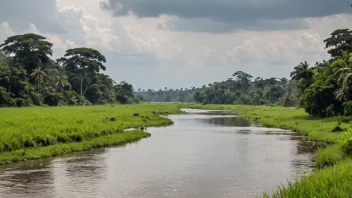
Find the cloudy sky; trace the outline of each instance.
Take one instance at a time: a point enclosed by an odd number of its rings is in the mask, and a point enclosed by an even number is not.
[[[101,51],[107,58],[107,72],[116,82],[125,81],[133,84],[135,88],[151,88],[156,89],[166,87],[174,88],[198,86],[212,82],[225,80],[238,70],[248,72],[254,76],[271,77],[288,77],[291,70],[301,61],[307,61],[312,64],[318,61],[329,58],[322,42],[333,30],[340,28],[351,28],[352,15],[351,0],[185,0],[1,0],[0,5],[0,41],[11,35],[26,33],[30,32],[45,35],[54,45],[54,58],[61,57],[66,49],[84,46],[95,48]]]

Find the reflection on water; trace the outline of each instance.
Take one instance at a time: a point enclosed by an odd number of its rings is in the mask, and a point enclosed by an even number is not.
[[[263,191],[270,192],[279,185],[311,170],[313,165],[312,153],[316,148],[305,141],[297,134],[286,130],[263,128],[253,124],[244,119],[225,111],[185,110],[191,114],[168,116],[176,123],[172,126],[163,128],[148,128],[153,137],[123,147],[99,149],[88,152],[77,153],[61,158],[45,159],[0,167],[0,197],[153,197],[253,197],[260,196]]]

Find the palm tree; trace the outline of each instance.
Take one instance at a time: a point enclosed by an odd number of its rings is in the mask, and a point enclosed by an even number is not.
[[[292,71],[290,76],[292,80],[301,81],[301,85],[300,88],[302,92],[303,93],[306,88],[310,85],[313,79],[314,72],[309,68],[309,64],[305,61],[306,62],[302,62],[297,66],[295,67],[293,73]]]
[[[66,87],[70,86],[69,81],[68,83],[67,76],[65,75],[61,75],[59,76],[55,76],[54,80],[55,86],[55,87],[63,93],[65,87]]]
[[[342,88],[338,89],[335,93],[336,99],[341,100],[339,101],[344,101],[348,100],[348,99],[351,94],[352,86],[351,88],[352,82],[352,55],[346,52],[342,52],[343,56],[342,58],[344,61],[344,67],[342,68],[338,68],[334,69],[334,75],[337,79],[337,82],[341,84]]]
[[[32,73],[30,74],[31,80],[32,78],[35,83],[37,87],[38,93],[39,91],[40,85],[44,80],[45,76],[46,78],[46,74],[43,69],[42,71],[41,68],[36,68],[38,69],[34,69]]]
[[[340,102],[346,101],[348,100],[351,94],[350,93],[350,89],[349,87],[343,86],[343,87],[335,91],[334,94],[337,100],[342,101]]]

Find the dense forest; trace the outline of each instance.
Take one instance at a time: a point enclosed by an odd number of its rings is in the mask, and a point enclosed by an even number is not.
[[[53,44],[48,42],[46,38],[40,35],[32,34],[26,34],[22,35],[18,35],[7,38],[0,46],[0,106],[17,107],[37,105],[47,105],[51,106],[66,105],[78,105],[99,104],[119,102],[123,104],[137,102],[133,94],[134,90],[132,85],[124,82],[118,84],[107,75],[99,72],[105,71],[106,58],[98,51],[90,48],[81,48],[69,49],[62,58],[55,60],[51,59],[53,52],[52,48]]]
[[[263,79],[259,77],[254,79],[251,75],[241,71],[233,73],[233,78],[229,78],[225,81],[221,82],[216,82],[207,86],[203,86],[203,88],[194,95],[194,100],[201,103],[208,104],[235,104],[258,105],[281,104],[285,106],[293,106],[297,104],[297,99],[298,95],[294,88],[296,83],[285,78],[280,79],[276,78]]]
[[[140,100],[143,100],[149,102],[194,102],[194,95],[201,89],[193,87],[190,89],[187,88],[173,89],[165,87],[164,90],[160,89],[156,91],[151,89],[145,90],[137,89],[139,90],[135,93],[136,97]]]

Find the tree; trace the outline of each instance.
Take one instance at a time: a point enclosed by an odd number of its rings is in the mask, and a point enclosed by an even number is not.
[[[11,92],[13,87],[16,88],[22,87],[24,82],[26,79],[26,71],[20,67],[14,66],[16,65],[10,66],[1,66],[1,63],[0,66],[0,86],[6,87],[7,88],[7,92],[10,93]]]
[[[32,72],[30,76],[32,80],[33,80],[37,87],[37,91],[39,92],[40,88],[40,84],[43,83],[45,76],[46,78],[46,74],[43,69],[42,71],[41,68],[38,68],[36,69]]]
[[[51,48],[53,44],[47,41],[45,37],[38,35],[30,33],[31,34],[26,34],[13,36],[6,39],[3,44],[0,45],[0,49],[3,54],[8,56],[14,54],[13,61],[23,64],[27,72],[27,74],[31,74],[36,68],[44,66],[50,61],[49,55],[51,56],[53,52]]]
[[[67,76],[65,75],[61,75],[59,76],[55,76],[54,79],[55,86],[62,94],[63,92],[65,87],[71,86],[67,79]]]
[[[83,88],[83,83],[85,79],[95,75],[101,70],[106,71],[106,67],[102,64],[106,62],[106,58],[98,51],[94,49],[88,48],[76,48],[74,49],[70,49],[66,51],[66,53],[63,58],[56,60],[60,63],[62,63],[65,68],[67,72],[71,74],[71,76],[78,76],[80,82],[80,86],[79,91],[80,95],[84,95]],[[85,88],[89,87],[88,83]]]
[[[325,39],[324,41],[326,45],[326,48],[330,48],[328,51],[329,54],[333,57],[341,57],[343,52],[343,51],[347,51],[352,52],[352,30],[346,29],[338,29],[331,33],[329,38]]]
[[[291,72],[290,76],[292,80],[300,81],[299,85],[298,85],[301,91],[301,93],[303,93],[305,89],[309,87],[313,80],[314,73],[313,72],[309,67],[309,64],[305,61],[306,62],[302,62],[297,66],[295,67],[293,72]]]
[[[337,81],[341,86],[334,94],[339,101],[346,101],[350,99],[352,88],[352,60],[351,62],[352,53],[343,52],[342,54],[342,58],[340,58],[335,61],[334,61],[332,65],[336,67],[334,70],[334,76],[336,77]],[[342,68],[338,65],[343,65],[343,67]]]

